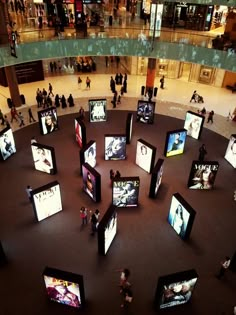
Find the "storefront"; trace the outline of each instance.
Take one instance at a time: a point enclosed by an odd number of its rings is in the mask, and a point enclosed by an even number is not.
[[[210,30],[211,23],[213,11],[214,6],[200,5],[190,4],[186,2],[182,2],[174,3],[165,2],[163,12],[162,25],[166,27],[191,29],[190,30],[206,31]]]
[[[206,65],[195,64],[173,60],[157,59],[156,77],[160,77],[164,75],[166,78],[173,79],[178,79],[183,80],[187,82],[193,82],[205,84],[213,86],[221,87],[222,86],[226,70],[205,66]],[[147,74],[148,58],[142,57],[133,57],[132,64],[137,65],[135,73],[135,66],[133,66],[133,70],[132,74],[143,75],[145,76]]]

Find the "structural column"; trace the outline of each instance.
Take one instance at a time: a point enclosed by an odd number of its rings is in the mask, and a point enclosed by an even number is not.
[[[155,81],[156,73],[156,69],[157,59],[152,58],[148,58],[147,77],[146,75],[146,92],[150,90],[153,91]]]
[[[10,29],[9,24],[8,14],[6,1],[0,0],[0,40],[1,44],[9,46],[9,59],[14,57],[10,57],[10,51],[9,33]],[[16,107],[21,106],[21,102],[18,84],[16,75],[15,68],[14,66],[10,66],[4,68],[8,85],[10,93],[11,98],[13,103]]]

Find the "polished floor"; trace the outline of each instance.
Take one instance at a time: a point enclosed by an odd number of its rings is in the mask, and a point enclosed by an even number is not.
[[[193,82],[187,82],[186,78],[181,79],[165,79],[165,87],[163,90],[159,88],[157,96],[154,100],[157,102],[156,113],[184,119],[187,110],[191,110],[196,111],[201,109],[204,105],[208,112],[214,109],[215,115],[213,124],[205,124],[205,127],[227,137],[236,132],[236,123],[227,119],[230,112],[232,114],[236,106],[236,94],[226,89]],[[49,81],[52,85],[54,94],[64,95],[67,99],[71,92],[75,100],[75,108],[59,109],[59,115],[70,114],[68,113],[78,112],[80,106],[84,107],[87,112],[88,108],[88,98],[104,97],[109,99],[108,109],[112,108],[110,101],[113,95],[110,89],[110,77],[118,72],[126,73],[126,69],[121,63],[118,69],[115,64],[110,64],[108,68],[105,67],[105,58],[101,57],[97,58],[98,68],[96,72],[85,74],[67,74],[63,71],[60,75],[48,76],[42,81],[19,85],[20,94],[25,94],[26,104],[19,109],[24,113],[25,120],[28,125],[28,114],[27,110],[29,106],[32,107],[35,117],[37,120],[36,95],[37,88],[48,90]],[[146,84],[146,80],[145,76],[128,75],[128,93],[123,96],[121,101],[121,105],[117,106],[117,110],[136,110],[137,104],[137,99],[142,98],[141,93],[141,86]],[[6,100],[9,96],[9,89],[0,86],[0,107],[4,114],[8,114],[9,110]],[[204,99],[204,104],[193,103],[189,103],[192,93],[195,89]],[[88,75],[91,80],[91,89],[87,91],[85,81]],[[79,88],[78,84],[78,75],[80,75],[83,82]],[[19,124],[13,122],[12,127],[14,130],[19,128]],[[159,82],[160,78],[158,76],[155,81],[155,86],[159,87]],[[118,85],[117,89],[118,93],[120,89]]]
[[[74,310],[55,303],[48,302],[43,284],[42,273],[46,265],[52,267],[84,275],[86,306],[82,313],[86,315],[105,314],[103,315],[134,314],[154,315],[153,303],[158,277],[169,274],[194,268],[200,277],[190,303],[173,309],[165,310],[165,314],[187,315],[232,314],[235,303],[236,275],[229,270],[222,280],[218,280],[215,276],[225,255],[232,256],[235,250],[235,222],[236,216],[233,192],[236,186],[235,169],[223,158],[229,140],[205,127],[199,141],[188,137],[184,155],[165,158],[164,171],[161,188],[155,200],[148,198],[150,175],[135,164],[136,140],[141,138],[157,147],[157,158],[163,158],[163,153],[166,131],[183,128],[183,120],[164,115],[156,114],[153,126],[134,122],[132,140],[127,149],[127,159],[123,161],[104,161],[104,133],[124,133],[126,117],[130,110],[109,110],[107,122],[90,124],[86,116],[87,140],[95,140],[97,144],[97,164],[96,169],[102,176],[102,200],[96,205],[82,190],[82,179],[80,175],[79,152],[74,133],[74,119],[78,114],[73,113],[59,117],[60,130],[46,136],[40,135],[38,124],[35,123],[14,132],[17,152],[7,160],[0,164],[1,182],[1,205],[0,236],[9,264],[0,268],[1,285],[0,289],[1,303],[1,315],[28,315],[75,314]],[[82,227],[79,211],[83,204],[91,210],[99,209],[102,217],[111,202],[111,189],[109,183],[109,171],[112,168],[120,171],[122,176],[139,176],[141,184],[139,198],[139,207],[130,209],[118,209],[118,232],[105,258],[98,255],[96,236],[90,236],[90,226]],[[25,192],[26,185],[36,188],[55,180],[60,183],[62,199],[63,211],[37,224],[32,207]],[[217,160],[220,165],[213,191],[194,191],[187,188],[188,176],[192,162],[198,155],[198,148],[204,141],[208,151],[207,160]],[[189,241],[182,241],[168,223],[167,218],[172,194],[179,192],[196,211],[196,215]],[[39,143],[46,144],[55,148],[58,171],[57,175],[50,175],[34,170],[29,139],[34,135]],[[118,281],[119,277],[118,268],[128,267],[131,271],[130,281],[133,289],[134,299],[128,310],[121,309],[122,298],[119,293]]]

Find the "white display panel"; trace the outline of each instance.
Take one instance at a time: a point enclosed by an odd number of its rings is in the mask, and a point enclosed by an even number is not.
[[[187,111],[184,125],[184,129],[188,130],[187,131],[187,135],[195,139],[199,139],[201,132],[204,119],[204,117],[200,116],[190,112],[188,112]]]
[[[153,149],[151,148],[139,141],[137,141],[136,154],[136,164],[143,169],[149,173],[150,173],[153,154]]]
[[[96,165],[96,142],[94,142],[88,149],[84,151],[84,159],[85,163],[88,163],[91,167],[95,167]]]
[[[31,146],[33,158],[35,169],[44,172],[49,173],[49,174],[53,172],[54,167],[53,166],[52,151],[49,149],[44,148],[40,146],[41,147],[35,146],[37,145],[33,145]]]
[[[59,184],[56,185],[51,187],[45,190],[43,190],[35,194],[33,194],[33,200],[35,207],[36,214],[38,221],[41,221],[58,212],[62,210],[62,206],[60,188]]]
[[[116,234],[117,230],[117,213],[115,212],[113,216],[112,216],[105,229],[104,235],[105,247],[105,254],[106,254]]]

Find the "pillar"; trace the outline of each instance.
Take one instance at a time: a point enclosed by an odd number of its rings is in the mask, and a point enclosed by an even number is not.
[[[14,105],[18,107],[19,106],[21,106],[21,102],[18,84],[16,75],[15,68],[14,66],[10,66],[4,68],[8,85],[10,93],[10,95]],[[4,44],[9,46],[9,56],[10,54],[10,50],[9,33],[10,29],[9,28],[9,20],[6,1],[0,1],[0,40],[1,44]],[[8,58],[12,58],[14,57],[10,57]]]
[[[156,73],[156,67],[157,59],[152,58],[148,58],[147,77],[146,75],[146,92],[151,89],[152,90],[153,90],[155,81]]]

